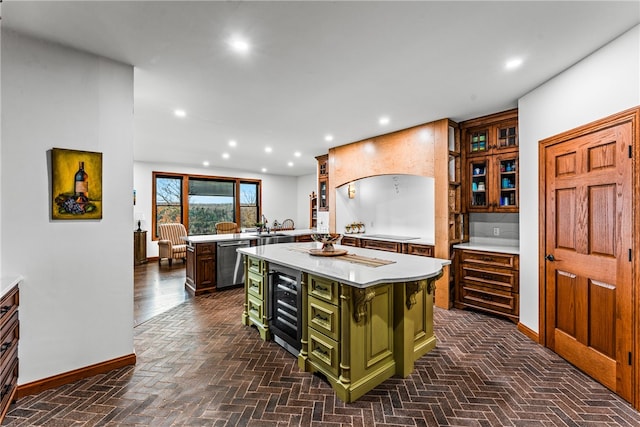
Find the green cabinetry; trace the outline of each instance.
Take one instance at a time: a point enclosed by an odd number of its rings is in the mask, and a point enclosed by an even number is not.
[[[251,257],[244,257],[245,279],[245,299],[244,308],[242,316],[242,323],[247,326],[251,325],[255,325],[259,332],[263,340],[271,339],[268,324],[267,302],[268,294],[268,269],[266,261]]]
[[[390,283],[364,288],[358,288],[307,273],[303,278],[302,291],[307,300],[303,302],[306,311],[303,325],[302,348],[298,358],[299,367],[305,371],[322,373],[330,383],[341,400],[351,403],[394,375],[406,377],[413,371],[415,361],[435,347],[436,341],[433,332],[433,280],[414,282]]]

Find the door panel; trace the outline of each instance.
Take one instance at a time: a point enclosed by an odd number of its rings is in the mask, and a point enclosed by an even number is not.
[[[633,312],[632,264],[628,259],[627,251],[632,248],[632,172],[628,149],[632,135],[632,124],[627,122],[550,145],[544,148],[545,176],[545,250],[549,260],[545,263],[546,327],[545,335],[547,346],[588,374],[627,400],[632,401],[632,366],[628,361],[633,348],[632,330]]]

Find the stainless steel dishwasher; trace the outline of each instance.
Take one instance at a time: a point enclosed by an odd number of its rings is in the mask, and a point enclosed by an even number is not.
[[[236,251],[238,248],[250,246],[250,240],[240,240],[236,241],[226,241],[217,243],[216,262],[216,289],[222,289],[243,284],[244,282],[244,272],[242,255]]]

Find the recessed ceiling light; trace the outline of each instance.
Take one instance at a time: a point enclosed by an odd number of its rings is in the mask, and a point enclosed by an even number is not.
[[[248,41],[243,38],[237,36],[233,38],[229,41],[229,43],[230,47],[235,51],[239,53],[245,53],[249,51],[250,49],[250,45]]]
[[[231,147],[235,147],[237,146],[237,142],[234,140],[229,140],[228,145]]]
[[[297,157],[301,157],[301,152],[297,151],[295,153],[294,151],[294,156]]]
[[[381,117],[380,117],[378,122],[379,122],[380,125],[385,125],[389,124],[390,120],[389,117],[385,116]]]
[[[223,153],[222,154],[222,158],[227,159],[229,159],[230,156],[229,153],[225,153],[227,152]]]
[[[264,149],[266,153],[270,153],[272,152],[272,148],[268,146],[266,147],[264,148],[266,149]]]
[[[174,109],[174,115],[178,117],[186,117],[186,112],[184,110],[180,109],[176,109],[175,111]]]
[[[209,161],[203,161],[203,166],[208,167],[210,165]]]
[[[523,61],[522,58],[513,58],[508,60],[505,64],[505,68],[508,70],[514,70],[518,68],[522,65]]]
[[[333,135],[329,134],[327,134],[324,139],[328,142],[333,141],[334,138]]]
[[[261,172],[266,173],[267,172],[267,168],[263,167],[261,170]]]
[[[291,167],[295,164],[294,163],[290,161],[286,164],[290,167]]]

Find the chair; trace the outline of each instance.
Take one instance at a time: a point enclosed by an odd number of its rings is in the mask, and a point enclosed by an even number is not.
[[[186,260],[186,251],[187,243],[180,237],[186,237],[187,233],[183,224],[179,223],[168,223],[164,224],[158,224],[158,228],[159,238],[158,242],[159,252],[159,265],[162,259],[167,258],[171,268],[173,259],[182,259],[184,263]]]
[[[215,224],[216,232],[218,234],[230,234],[237,233],[238,231],[238,227],[236,223],[234,222],[219,222]]]
[[[292,219],[284,219],[279,228],[279,230],[293,230],[295,229],[294,222]]]

